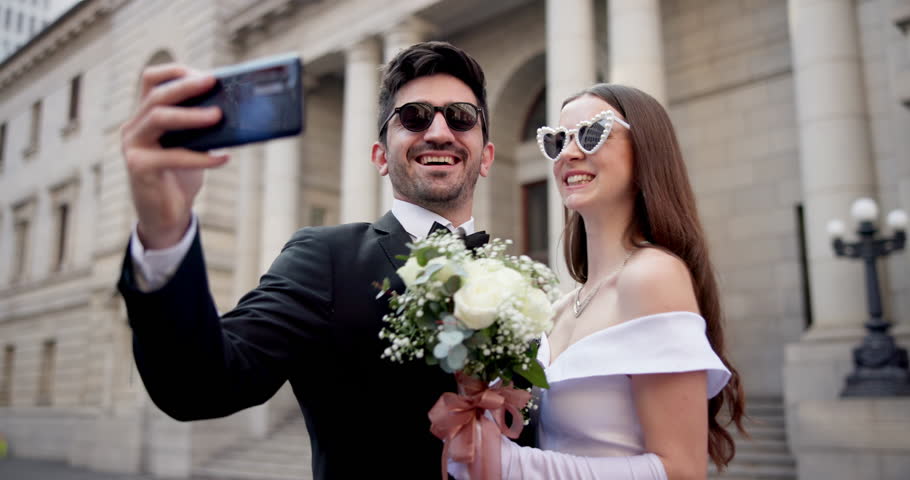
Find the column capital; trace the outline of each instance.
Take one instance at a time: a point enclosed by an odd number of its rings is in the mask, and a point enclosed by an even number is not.
[[[663,105],[667,105],[665,64],[664,60],[660,4],[658,0],[609,0],[608,11],[609,81],[613,83],[621,83],[636,87],[651,95]]]
[[[389,61],[402,50],[415,44],[423,41],[434,33],[438,29],[434,25],[418,17],[411,15],[401,19],[390,28],[381,33],[384,41],[384,51],[383,55],[385,63]]]
[[[381,42],[376,36],[368,36],[351,41],[343,46],[346,62],[350,63],[367,62],[376,63],[380,62]]]
[[[426,20],[414,15],[409,15],[396,22],[390,29],[386,30],[382,33],[383,37],[387,39],[391,36],[404,34],[410,36],[425,38],[432,35],[438,31],[438,27],[434,24]]]

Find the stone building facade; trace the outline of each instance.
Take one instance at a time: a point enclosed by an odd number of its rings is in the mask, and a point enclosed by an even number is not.
[[[556,122],[561,99],[597,81],[628,83],[652,93],[667,106],[679,134],[720,279],[732,357],[752,398],[783,398],[800,478],[891,478],[910,469],[910,440],[897,432],[910,430],[910,400],[840,400],[838,394],[851,367],[850,349],[862,339],[865,303],[861,265],[834,259],[824,227],[828,219],[848,216],[850,203],[858,196],[874,196],[885,210],[910,207],[910,0],[400,0],[378,3],[368,0],[84,0],[0,65],[0,429],[17,455],[64,460],[95,469],[180,476],[234,442],[265,436],[297,410],[286,388],[267,404],[221,420],[181,424],[162,415],[147,398],[132,362],[125,310],[114,287],[134,218],[119,145],[119,127],[135,107],[140,71],[149,64],[176,61],[204,69],[283,52],[299,52],[305,64],[307,130],[303,136],[234,149],[229,165],[209,173],[197,204],[213,295],[223,312],[254,284],[293,232],[300,226],[374,220],[389,207],[390,187],[368,163],[377,112],[378,68],[401,48],[424,39],[448,40],[471,52],[486,69],[496,158],[491,176],[478,185],[475,218],[496,236],[514,238],[518,250],[558,263],[562,208],[531,134],[539,124]],[[902,254],[882,264],[883,301],[899,342],[910,344],[910,255]],[[848,435],[858,424],[833,421],[853,411],[865,416],[867,436]]]

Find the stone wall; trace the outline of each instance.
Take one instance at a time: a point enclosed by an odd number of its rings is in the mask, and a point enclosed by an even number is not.
[[[805,324],[800,275],[796,207],[800,201],[799,163],[785,1],[716,2],[691,0],[679,2],[663,2],[664,42],[671,116],[677,129],[720,282],[722,304],[727,318],[728,349],[749,394],[780,396],[782,391],[781,370],[784,344],[797,339]]]

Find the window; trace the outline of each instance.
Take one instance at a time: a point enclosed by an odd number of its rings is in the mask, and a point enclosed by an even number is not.
[[[800,267],[800,272],[802,283],[802,296],[804,308],[804,326],[806,331],[813,326],[813,315],[811,301],[810,280],[808,267],[807,240],[805,228],[804,209],[802,204],[795,205],[795,218],[797,225],[797,236]]]
[[[533,259],[548,264],[548,215],[547,182],[544,180],[537,182],[522,185],[523,225],[523,237],[524,253]]]
[[[42,109],[42,102],[39,100],[32,105],[31,120],[31,126],[29,139],[29,143],[24,152],[24,156],[27,158],[33,156],[38,150],[40,139],[40,133]]]
[[[21,33],[22,32],[23,24],[23,13],[19,12],[17,16],[17,33]]]
[[[36,24],[35,23],[35,17],[30,15],[29,20],[29,34],[34,36]]]
[[[42,351],[38,393],[36,404],[40,406],[50,406],[53,402],[53,388],[56,351],[56,340],[46,340],[43,344]]]
[[[13,263],[12,275],[11,279],[13,283],[21,282],[28,277],[28,270],[30,263],[30,240],[32,220],[32,215],[34,211],[34,201],[27,201],[13,208],[14,229],[13,234],[14,238]]]
[[[57,229],[57,240],[55,262],[55,270],[58,271],[62,270],[67,258],[67,242],[69,213],[69,204],[63,203],[57,207],[56,217]]]
[[[543,88],[529,110],[521,133],[523,141],[536,141],[537,129],[542,126],[545,126],[547,122],[546,99],[546,88]]]
[[[310,219],[309,226],[321,226],[325,225],[327,211],[325,207],[315,206],[310,209]]]
[[[14,231],[16,246],[15,250],[16,252],[14,269],[13,270],[13,281],[21,281],[26,275],[27,258],[28,248],[28,241],[30,226],[30,222],[26,220],[16,221]]]
[[[4,166],[5,154],[6,132],[6,123],[2,123],[4,124],[0,124],[0,173],[2,173]]]
[[[79,112],[80,95],[81,75],[77,75],[71,79],[70,86],[70,95],[68,119],[71,122],[78,120]]]
[[[100,199],[102,191],[102,170],[100,164],[97,164],[92,167],[92,172],[94,189],[93,193],[96,200]]]
[[[5,26],[8,30],[9,29],[11,21],[11,10],[10,8],[6,8],[5,13]]]
[[[70,255],[72,231],[74,223],[73,207],[77,199],[77,182],[73,180],[51,190],[52,207],[54,226],[54,234],[52,247],[53,271],[58,272],[64,270],[68,263]]]
[[[10,406],[12,399],[12,388],[13,372],[15,357],[15,347],[12,345],[8,345],[4,348],[3,363],[3,370],[2,383],[0,383],[0,406]]]

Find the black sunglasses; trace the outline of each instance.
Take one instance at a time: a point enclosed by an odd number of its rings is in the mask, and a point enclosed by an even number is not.
[[[448,127],[453,130],[462,132],[471,130],[477,123],[479,118],[482,114],[482,110],[475,105],[467,102],[457,102],[448,104],[444,106],[436,106],[421,102],[411,102],[396,108],[383,123],[380,129],[381,135],[395,114],[399,114],[399,120],[403,127],[412,132],[421,132],[429,128],[435,117],[436,112],[442,112]]]

